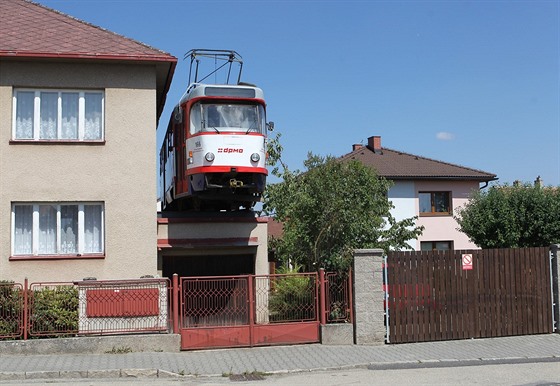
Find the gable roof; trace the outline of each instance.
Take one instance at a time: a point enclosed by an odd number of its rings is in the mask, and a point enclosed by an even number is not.
[[[471,180],[487,182],[497,179],[496,175],[482,171],[431,159],[395,150],[380,147],[376,150],[371,146],[355,146],[355,150],[341,157],[344,160],[356,160],[367,166],[371,167],[376,170],[378,175],[387,179],[394,180],[407,180],[418,179],[441,180]]]
[[[112,60],[156,63],[157,73],[158,119],[161,113],[177,61],[175,57],[165,52],[83,21],[33,2],[25,0],[0,0],[0,59],[19,58],[66,60]]]

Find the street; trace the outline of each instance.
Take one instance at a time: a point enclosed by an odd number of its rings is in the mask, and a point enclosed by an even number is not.
[[[160,385],[226,385],[319,385],[323,386],[354,385],[478,385],[538,386],[560,385],[560,359],[555,359],[551,361],[534,363],[516,363],[489,365],[476,365],[462,366],[458,361],[457,366],[398,369],[370,369],[362,368],[328,371],[320,371],[267,375],[263,374],[247,374],[248,378],[264,378],[259,380],[243,381],[233,381],[228,377],[189,377],[181,379],[172,378],[108,379],[84,379],[20,381],[1,382],[2,385],[34,385],[43,384],[68,386],[72,384],[98,386],[133,385],[143,385],[147,386]]]

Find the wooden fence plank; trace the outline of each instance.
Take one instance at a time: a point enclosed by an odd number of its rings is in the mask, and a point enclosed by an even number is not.
[[[505,280],[506,292],[504,301],[505,303],[505,312],[504,321],[505,327],[504,331],[505,335],[513,335],[513,318],[512,316],[514,311],[513,300],[513,296],[511,292],[511,287],[513,282],[512,277],[515,268],[513,265],[513,261],[510,248],[509,249],[504,250],[504,268]]]
[[[502,336],[553,332],[549,250],[545,247],[539,248],[454,251],[392,252],[388,258],[388,287],[389,325],[390,342],[395,343]],[[473,270],[462,270],[462,256],[465,252],[473,255]]]
[[[479,298],[480,294],[478,283],[482,282],[481,274],[482,274],[481,270],[480,257],[478,253],[473,253],[473,271],[467,274],[468,281],[469,301],[469,312],[468,310],[469,318],[469,338],[477,338],[481,336],[481,320],[480,309],[481,303]]]

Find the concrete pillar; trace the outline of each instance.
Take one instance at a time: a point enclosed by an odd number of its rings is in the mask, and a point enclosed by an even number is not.
[[[560,268],[560,255],[559,257],[560,244],[554,244],[550,246],[550,250],[552,259],[551,263],[552,269],[552,280],[553,302],[554,306],[553,313],[555,324],[556,333],[560,333],[560,274],[559,276]]]
[[[383,250],[379,249],[363,249],[354,251],[354,305],[355,309],[354,318],[354,323],[355,343],[363,345],[368,344],[384,344],[386,329],[384,323],[384,310],[383,303],[384,299],[383,284]]]

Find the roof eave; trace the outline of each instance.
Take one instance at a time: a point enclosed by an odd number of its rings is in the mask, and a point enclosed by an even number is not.
[[[0,50],[0,57],[13,58],[33,58],[56,59],[83,59],[106,60],[142,61],[143,62],[177,62],[177,58],[170,55],[137,55],[115,54],[103,54],[81,53],[62,53],[40,52],[24,51],[4,50]]]
[[[164,108],[167,94],[170,88],[177,62],[177,58],[170,55],[134,55],[112,54],[71,53],[52,53],[24,51],[0,50],[0,58],[29,59],[43,59],[58,60],[62,59],[77,60],[110,61],[124,61],[133,62],[154,63],[164,65],[167,63],[169,66],[165,75],[165,79],[159,103],[157,107],[156,127]]]
[[[175,69],[177,64],[176,58],[169,67],[166,79],[162,93],[162,98],[161,96],[160,102],[157,108],[156,131],[159,124],[159,120],[164,109],[167,97],[167,94],[170,88]]]
[[[448,181],[452,180],[463,181],[475,181],[488,182],[498,180],[498,177],[494,176],[489,176],[485,177],[481,176],[417,176],[413,175],[407,176],[398,175],[400,176],[383,175],[379,174],[379,176],[389,180],[443,180]]]

